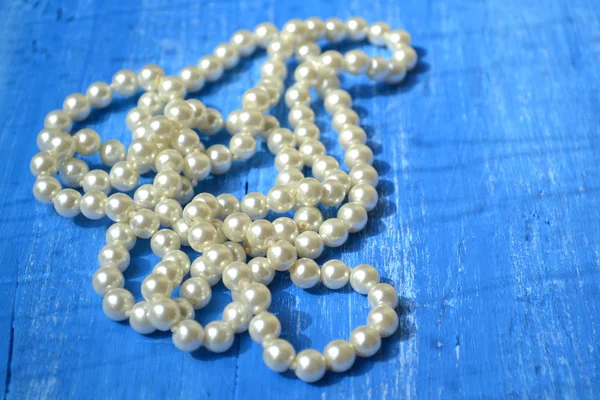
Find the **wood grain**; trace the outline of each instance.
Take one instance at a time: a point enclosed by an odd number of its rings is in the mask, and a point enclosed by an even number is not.
[[[122,2],[28,0],[0,3],[4,23],[0,27],[0,148],[4,178],[0,182],[2,222],[0,229],[0,370],[0,392],[8,399],[127,398],[202,398],[373,399],[422,398],[597,398],[600,390],[598,319],[600,315],[599,223],[600,160],[597,152],[600,132],[600,11],[597,0],[506,1],[301,1]],[[355,98],[356,109],[365,125],[381,176],[380,201],[364,231],[354,235],[342,249],[327,250],[321,261],[339,257],[350,265],[373,263],[401,295],[402,329],[371,359],[358,361],[349,374],[330,375],[314,386],[297,381],[291,374],[277,375],[263,366],[261,350],[245,333],[236,339],[232,349],[220,357],[202,351],[189,355],[176,351],[168,335],[142,336],[105,318],[90,284],[108,221],[65,220],[33,199],[28,161],[36,151],[35,138],[47,111],[60,107],[66,94],[83,90],[93,81],[110,79],[115,70],[159,63],[169,74],[196,61],[238,29],[250,29],[266,19],[281,25],[288,19],[313,16],[346,18],[358,14],[370,21],[384,20],[411,32],[421,60],[415,72],[398,88],[372,84],[365,79],[343,77],[343,85]],[[331,339],[344,338],[367,317],[366,299],[347,290],[337,293],[319,289],[306,292],[294,287],[287,276],[276,277],[272,310],[282,318],[283,336],[299,348],[322,349]],[[229,175],[207,181],[197,191],[244,193],[267,190],[275,179],[271,155],[263,149],[250,163],[236,165]],[[208,86],[197,97],[226,113],[240,107],[241,94],[257,80],[262,53],[233,70],[222,83]],[[106,139],[131,140],[123,121],[133,101],[116,101],[108,113],[93,113],[90,125]],[[156,261],[145,241],[135,247],[126,286],[139,296],[140,281]],[[202,324],[218,317],[231,296],[219,285],[209,308],[198,314]],[[326,145],[337,157],[341,155],[321,103],[315,104]],[[283,120],[287,110],[280,104],[272,113]],[[227,142],[225,132],[216,141]]]

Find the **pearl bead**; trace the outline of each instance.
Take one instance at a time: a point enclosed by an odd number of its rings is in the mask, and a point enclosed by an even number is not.
[[[312,167],[312,171],[313,175],[317,180],[322,181],[326,178],[327,173],[331,170],[335,170],[339,169],[339,164],[335,158],[328,156],[322,155],[324,156],[319,156],[315,157],[313,163]]]
[[[354,348],[350,343],[344,340],[334,340],[325,347],[324,354],[328,368],[335,372],[344,372],[350,369],[353,365],[355,361],[356,355]]]
[[[74,121],[81,121],[87,118],[91,111],[91,107],[89,102],[87,98],[83,94],[79,93],[74,93],[66,97],[63,103],[63,111]]]
[[[407,70],[412,70],[416,65],[418,61],[418,56],[416,52],[413,48],[408,45],[403,44],[398,46],[395,50],[393,54],[393,60],[399,61],[406,66]]]
[[[92,170],[85,174],[80,182],[84,192],[88,192],[96,190],[100,191],[108,195],[112,189],[110,182],[109,174],[102,170]]]
[[[54,208],[58,214],[64,217],[71,218],[77,216],[80,212],[80,202],[82,197],[80,193],[72,189],[63,189],[57,193],[53,200]]]
[[[208,177],[211,171],[211,162],[209,158],[203,153],[199,152],[193,152],[193,153],[186,155],[184,159],[183,170],[186,177],[193,181],[201,181]]]
[[[267,258],[272,268],[278,271],[285,271],[289,269],[295,263],[297,259],[297,255],[296,248],[291,243],[284,240],[280,240],[270,247],[267,252]]]
[[[237,49],[241,56],[249,56],[254,52],[256,48],[256,44],[251,32],[247,30],[239,30],[234,33],[230,41],[230,44]]]
[[[171,282],[174,288],[179,287],[183,279],[183,271],[178,265],[175,261],[167,260],[162,260],[156,264],[152,271],[153,274],[163,275],[167,277]]]
[[[193,225],[198,222],[208,222],[213,219],[213,212],[207,204],[201,201],[192,201],[186,205],[184,209],[182,214],[183,218],[188,225],[189,226]]]
[[[149,334],[155,332],[156,328],[152,325],[148,319],[148,315],[150,307],[150,302],[142,301],[135,304],[131,310],[129,319],[129,323],[133,330],[139,333],[144,334]]]
[[[320,55],[320,61],[325,69],[332,69],[335,74],[340,74],[343,70],[343,56],[337,51],[333,50],[329,50]]]
[[[253,220],[265,218],[268,213],[269,208],[268,207],[267,198],[263,194],[256,192],[252,192],[244,196],[241,202],[241,208],[242,212],[246,214]]]
[[[130,254],[126,246],[122,244],[118,243],[111,243],[103,247],[99,253],[98,258],[98,262],[101,267],[117,267],[120,271],[124,271],[128,268],[130,261]]]
[[[289,270],[291,279],[294,284],[299,287],[305,289],[311,288],[318,284],[320,279],[320,270],[317,264],[311,259],[305,258],[301,258],[294,263]]]
[[[281,339],[275,339],[266,345],[263,350],[263,360],[269,369],[275,372],[284,372],[289,369],[293,362],[296,354],[294,348],[288,341]]]
[[[298,104],[306,105],[310,105],[311,98],[309,90],[305,87],[297,84],[289,88],[286,92],[285,97],[285,101],[286,105],[290,108]]]
[[[385,338],[394,334],[398,328],[399,320],[397,313],[392,308],[387,305],[379,305],[372,309],[368,315],[367,320],[368,325],[376,330],[381,337]]]
[[[148,92],[143,94],[142,94],[138,100],[137,104],[137,108],[141,110],[145,110],[148,114],[152,115],[156,115],[162,112],[164,107],[164,104],[159,95],[154,92]]]
[[[390,27],[387,23],[383,22],[377,22],[373,24],[368,28],[368,39],[370,43],[377,46],[381,46],[385,45],[385,38],[387,33],[391,31]]]
[[[376,190],[370,185],[366,183],[360,183],[353,187],[350,191],[348,197],[349,202],[355,202],[359,204],[364,207],[366,211],[370,211],[374,209],[377,204],[378,200],[378,194]]]
[[[167,276],[162,274],[152,273],[145,278],[142,283],[141,287],[141,291],[142,295],[145,300],[150,301],[164,297],[168,299],[171,295],[173,290],[173,285],[171,281]]]
[[[102,267],[96,271],[92,279],[92,285],[94,290],[98,295],[103,296],[109,291],[116,288],[124,288],[124,278],[122,272],[118,268],[114,267]]]
[[[284,213],[290,211],[294,207],[296,200],[292,193],[291,189],[285,186],[281,185],[276,185],[268,192],[267,197],[267,202],[268,208],[278,213]]]
[[[198,130],[204,135],[211,136],[217,133],[223,129],[224,123],[223,118],[221,114],[218,110],[211,108],[206,108],[205,116],[198,126]]]
[[[297,377],[306,382],[312,383],[321,379],[324,375],[326,371],[326,362],[324,356],[316,350],[308,349],[297,354],[295,361],[295,373]]]
[[[271,262],[267,258],[261,257],[256,257],[248,262],[248,267],[252,274],[252,281],[260,283],[267,285],[271,283],[275,275],[275,271]]]
[[[63,161],[61,167],[60,165],[59,174],[62,182],[67,186],[74,188],[80,187],[80,183],[87,172],[89,172],[89,168],[86,162],[80,159],[72,158]]]
[[[323,217],[321,213],[317,208],[313,207],[299,207],[294,214],[294,220],[298,226],[300,233],[308,230],[317,232],[319,228],[323,221]]]
[[[359,17],[351,17],[346,23],[348,30],[348,36],[351,40],[356,41],[361,41],[366,37],[368,28],[368,24],[363,18]]]
[[[276,169],[280,171],[289,168],[294,168],[300,170],[302,170],[304,166],[303,158],[299,151],[295,149],[289,148],[285,148],[278,153],[275,158],[275,165]]]
[[[49,176],[40,176],[34,184],[33,191],[34,197],[40,202],[44,204],[51,204],[60,191],[61,190],[61,186],[58,180]]]
[[[314,112],[310,107],[301,104],[297,104],[291,108],[288,117],[288,121],[291,127],[294,128],[298,126],[302,122],[314,122],[315,116]]]
[[[146,109],[133,108],[127,113],[125,121],[127,127],[131,132],[135,131],[137,127],[141,125],[148,120],[152,116]]]
[[[109,218],[115,222],[125,222],[129,221],[131,215],[135,210],[135,204],[133,200],[128,196],[122,193],[115,193],[109,197],[106,203],[106,214]]]
[[[342,203],[344,199],[346,194],[343,185],[337,179],[333,178],[328,178],[321,182],[323,193],[321,199],[321,203],[326,206],[333,207],[337,206]]]
[[[53,176],[57,173],[59,168],[58,161],[52,153],[48,152],[40,152],[35,155],[32,159],[30,163],[30,171],[34,177],[45,176]]]
[[[332,218],[327,220],[322,223],[319,229],[319,234],[323,240],[324,244],[329,247],[338,247],[344,244],[348,237],[348,229],[344,222],[340,219],[336,218]]]
[[[136,242],[136,235],[127,223],[115,223],[108,228],[106,235],[106,240],[108,244],[114,243],[118,243],[122,244],[126,246],[128,250],[132,249]]]
[[[256,220],[250,224],[246,233],[246,237],[249,244],[254,248],[265,250],[267,249],[275,242],[276,234],[275,228],[271,222],[266,220]]]
[[[176,126],[181,129],[190,128],[194,126],[195,121],[195,115],[194,110],[186,101],[182,99],[177,98],[171,100],[165,105],[164,112],[165,117],[166,117],[175,123]]]
[[[329,18],[326,22],[325,36],[327,40],[333,43],[338,43],[344,40],[347,34],[347,28],[343,21],[338,18]]]
[[[134,304],[134,299],[131,293],[125,289],[121,288],[114,288],[106,293],[103,298],[102,307],[106,316],[115,321],[122,321],[128,318],[128,315]]]
[[[322,265],[321,271],[321,279],[325,287],[336,290],[341,288],[345,286],[348,282],[350,277],[350,271],[346,264],[339,260],[331,260]]]
[[[233,256],[233,261],[246,262],[246,253],[242,245],[238,243],[229,241],[227,241],[222,244],[227,247],[228,247],[231,252]]]
[[[366,295],[372,287],[380,282],[380,277],[378,272],[373,266],[366,264],[361,264],[352,269],[350,276],[350,283],[353,289],[357,292],[361,294]]]
[[[222,353],[230,349],[232,345],[234,337],[232,328],[223,321],[214,321],[205,326],[204,346],[210,351],[216,353]]]
[[[54,128],[43,128],[38,134],[36,138],[36,143],[40,151],[47,151],[51,148],[50,144],[53,139],[63,136],[65,132],[61,131],[60,129]]]
[[[158,88],[157,92],[161,100],[166,103],[167,102],[174,99],[182,99],[185,97],[186,93],[185,87],[182,80],[177,77],[173,76],[168,76],[159,78]]]
[[[291,189],[295,189],[300,180],[304,179],[302,172],[294,168],[286,168],[278,173],[276,180],[276,186],[283,186],[287,187]]]
[[[119,162],[125,160],[126,156],[126,151],[124,145],[120,142],[116,140],[108,140],[101,145],[100,150],[100,158],[103,163],[109,166],[113,166]]]
[[[393,309],[397,306],[398,302],[398,297],[396,291],[393,287],[388,284],[384,283],[379,283],[372,286],[368,293],[368,300],[369,306],[373,308],[380,305],[387,305]]]
[[[181,190],[182,186],[182,178],[177,172],[170,170],[162,171],[156,174],[153,181],[154,188],[156,192],[159,196],[163,196],[171,198],[176,196]]]
[[[322,239],[317,232],[310,231],[306,231],[298,235],[294,243],[299,257],[306,258],[315,259],[321,255],[324,249],[324,244]]]
[[[271,303],[271,294],[268,288],[263,284],[254,282],[256,283],[250,283],[241,289],[239,299],[253,314],[257,314],[268,309]]]
[[[175,126],[173,122],[164,116],[159,115],[151,118],[147,121],[149,135],[149,139],[156,143],[163,142],[170,142],[175,134]]]
[[[202,253],[207,246],[218,242],[218,232],[211,223],[205,222],[200,222],[192,226],[191,226],[188,232],[188,240],[191,247],[195,250]]]
[[[330,114],[334,114],[338,109],[343,108],[350,108],[352,105],[352,101],[350,95],[345,91],[340,89],[336,89],[328,92],[325,98],[324,104],[326,111]]]
[[[354,50],[347,52],[344,56],[344,67],[346,71],[353,75],[361,75],[366,73],[369,65],[369,57],[361,50]]]
[[[195,66],[186,66],[180,70],[178,76],[183,83],[185,87],[187,92],[191,93],[195,93],[199,91],[204,87],[205,83],[205,78],[203,74],[200,69]]]
[[[46,116],[44,120],[44,127],[48,129],[54,129],[69,133],[71,131],[73,122],[69,116],[64,111],[60,110],[54,110],[49,112]]]
[[[269,312],[263,311],[253,317],[250,322],[248,331],[253,341],[261,344],[269,342],[279,337],[281,330],[281,324],[277,317]]]
[[[232,154],[233,159],[240,160],[244,161],[250,159],[256,152],[256,141],[252,135],[248,133],[241,133],[233,135],[229,143],[229,147]]]
[[[167,227],[170,227],[182,217],[182,208],[180,204],[175,200],[171,199],[165,199],[158,202],[154,208],[155,213],[159,219],[160,225]]]
[[[302,154],[305,166],[312,167],[313,161],[316,157],[320,156],[325,155],[325,148],[323,144],[319,141],[314,139],[308,139],[303,142],[299,147],[298,151]]]
[[[211,286],[208,281],[203,278],[198,276],[194,276],[193,267],[192,270],[192,276],[194,277],[188,279],[183,282],[180,288],[180,296],[186,300],[197,310],[206,306],[210,301],[212,297],[212,291]],[[194,261],[194,265],[199,260],[198,259]]]
[[[117,72],[113,77],[111,85],[115,91],[120,95],[124,97],[130,97],[136,94],[138,87],[137,79],[136,75],[133,71],[124,69]]]
[[[99,151],[101,144],[100,136],[97,132],[91,129],[82,129],[76,133],[73,137],[75,144],[75,148],[78,153],[86,156],[91,155]]]
[[[379,177],[376,170],[372,166],[368,164],[359,164],[354,167],[350,171],[349,175],[352,181],[353,185],[357,185],[363,183],[365,183],[373,187],[376,187],[379,181]]]
[[[187,352],[191,352],[197,350],[202,345],[204,337],[204,330],[200,324],[193,320],[183,320],[174,327],[174,331],[172,337],[173,344],[180,350]]]
[[[103,218],[106,214],[105,208],[107,201],[107,196],[102,192],[94,190],[86,193],[81,199],[80,204],[80,208],[81,212],[86,218],[90,219],[95,220]]]
[[[141,69],[137,75],[137,80],[140,87],[146,91],[153,91],[157,90],[160,79],[165,76],[163,69],[157,65],[153,64],[148,64]]]
[[[356,354],[361,357],[369,357],[375,354],[379,349],[381,345],[381,338],[376,330],[369,326],[360,326],[352,331],[349,341],[354,349]]]
[[[267,48],[267,52],[268,56],[275,60],[280,60],[285,61],[289,59],[293,54],[293,45],[281,39],[274,39],[268,44]],[[281,77],[282,79],[285,77]]]
[[[269,135],[267,143],[269,151],[273,154],[276,154],[285,148],[294,148],[296,144],[296,140],[294,134],[289,130],[285,128],[277,128],[272,130],[272,131]]]
[[[294,131],[294,134],[296,138],[297,143],[301,144],[310,139],[318,140],[320,137],[320,131],[318,127],[313,122],[303,121],[297,125]]]
[[[367,139],[366,133],[363,129],[358,126],[354,125],[347,125],[339,132],[338,139],[339,144],[342,148],[347,149],[354,144],[365,144]]]
[[[273,225],[275,229],[276,233],[276,238],[279,240],[283,240],[293,244],[299,232],[296,224],[291,218],[283,217],[277,219],[273,221]]]
[[[236,197],[230,194],[222,194],[216,197],[219,205],[216,217],[223,219],[232,214],[240,211],[240,203]]]
[[[358,203],[350,202],[345,204],[339,209],[337,214],[337,218],[341,219],[348,227],[348,231],[352,233],[357,232],[363,229],[366,224],[368,219],[367,212],[363,206]]]
[[[211,163],[211,172],[216,175],[220,175],[228,172],[231,167],[232,157],[230,150],[226,147],[222,145],[217,145],[212,146],[207,149],[206,153]]]
[[[212,244],[205,247],[204,252],[202,256],[203,261],[207,268],[214,271],[223,272],[225,268],[229,265],[234,262],[232,253],[230,249],[226,246],[222,244]]]
[[[223,231],[227,238],[234,242],[239,242],[243,241],[246,237],[246,233],[252,221],[250,217],[243,213],[237,212],[231,214],[225,218],[223,226]]]
[[[180,240],[176,233],[172,231],[167,229],[163,229],[156,232],[152,237],[150,243],[153,253],[159,257],[163,257],[167,252],[173,250],[177,250],[180,248],[181,244]]]
[[[259,87],[250,89],[243,94],[242,99],[242,105],[245,109],[249,109],[256,110],[263,112],[267,111],[270,107],[270,96],[268,91],[265,88]]]
[[[189,257],[185,253],[180,250],[173,250],[166,252],[162,259],[164,261],[170,260],[175,262],[179,267],[181,269],[184,276],[188,274],[190,270],[190,261]]]
[[[222,319],[233,329],[235,333],[241,333],[245,332],[248,328],[249,323],[252,316],[246,307],[240,302],[234,301],[226,306],[223,312]]]
[[[69,159],[74,156],[75,150],[75,144],[73,138],[67,134],[63,133],[57,135],[50,139],[47,145],[43,150],[47,150],[49,152],[59,160],[65,160]]]
[[[320,200],[322,195],[322,187],[320,182],[315,179],[311,178],[304,178],[297,183],[296,190],[296,195],[297,203],[302,206],[310,206],[308,207],[316,206]]]
[[[375,81],[384,81],[387,77],[389,73],[388,62],[384,57],[375,56],[370,58],[369,63],[366,74],[371,79]]]
[[[320,18],[316,17],[311,17],[306,20],[306,26],[307,30],[306,35],[307,39],[311,41],[317,41],[323,39],[325,34],[325,25],[324,21]]]
[[[359,123],[359,118],[357,114],[354,110],[347,108],[338,108],[334,115],[332,119],[332,124],[335,131],[340,132],[348,125],[355,125]]]
[[[388,60],[388,74],[385,79],[386,83],[393,84],[397,84],[403,81],[406,75],[407,68],[404,62],[394,59],[390,59],[392,60]]]
[[[270,41],[279,33],[277,29],[271,22],[265,22],[267,23],[262,23],[256,26],[253,33],[254,39],[259,47],[265,48]]]
[[[198,67],[200,71],[204,76],[207,82],[214,82],[218,80],[223,76],[224,70],[224,65],[222,59],[213,55],[209,55],[201,58],[198,63]]]
[[[159,298],[151,302],[149,311],[148,318],[151,323],[157,330],[164,331],[168,331],[181,320],[181,312],[177,303],[171,299],[165,298]]]

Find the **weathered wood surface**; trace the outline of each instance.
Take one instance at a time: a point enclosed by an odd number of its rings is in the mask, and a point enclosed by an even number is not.
[[[212,2],[38,1],[4,1],[0,6],[0,149],[2,161],[0,263],[0,392],[9,399],[126,398],[277,398],[296,399],[321,398],[598,398],[600,387],[599,203],[600,65],[600,9],[596,0],[515,1],[297,1]],[[220,357],[201,351],[189,356],[173,348],[169,335],[142,336],[105,318],[90,284],[108,221],[65,220],[33,199],[28,165],[45,112],[61,106],[63,98],[97,80],[109,80],[115,70],[159,63],[171,74],[205,54],[235,31],[269,19],[280,25],[291,17],[311,17],[363,15],[369,21],[383,20],[411,31],[422,60],[416,71],[398,88],[370,84],[366,79],[344,78],[367,130],[381,176],[380,201],[364,231],[353,236],[344,248],[327,251],[323,259],[339,257],[351,265],[366,262],[375,265],[400,292],[403,327],[372,359],[360,360],[349,374],[329,374],[317,385],[306,385],[288,374],[273,374],[262,363],[261,349],[245,334],[236,339],[232,349]],[[297,347],[322,349],[329,340],[344,337],[367,316],[366,299],[349,291],[297,290],[284,275],[273,282],[273,309],[283,321],[283,335]],[[264,150],[246,166],[237,164],[229,175],[208,181],[198,190],[242,195],[247,191],[266,191],[273,182],[272,156]],[[197,97],[226,113],[239,107],[242,92],[257,81],[260,55],[230,72],[222,83],[207,87]],[[133,102],[118,101],[107,113],[94,113],[90,124],[104,136],[130,142],[123,121]],[[126,286],[136,293],[155,259],[145,241],[136,247]],[[218,286],[212,304],[199,315],[202,324],[218,317],[230,294]],[[339,157],[340,153],[321,104],[317,104],[318,120],[327,143]],[[283,119],[287,112],[282,104],[273,113]]]

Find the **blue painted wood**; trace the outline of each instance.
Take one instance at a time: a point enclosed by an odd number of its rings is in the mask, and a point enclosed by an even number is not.
[[[1,3],[0,50],[0,147],[3,175],[0,185],[1,212],[0,347],[0,390],[6,398],[262,398],[401,398],[494,397],[595,398],[600,390],[598,319],[600,315],[599,232],[600,36],[600,13],[596,0],[514,1],[419,1],[338,2],[261,0],[252,2],[84,1],[58,2],[25,0]],[[244,333],[222,357],[200,351],[190,356],[174,349],[167,335],[142,336],[105,318],[89,284],[108,223],[64,220],[32,198],[28,161],[35,151],[35,138],[47,110],[59,107],[67,93],[84,90],[94,80],[108,80],[116,70],[158,62],[170,73],[195,61],[240,28],[250,28],[267,19],[280,25],[290,17],[311,17],[362,15],[370,21],[382,20],[411,31],[422,60],[416,72],[397,88],[372,84],[364,79],[344,78],[344,86],[351,92],[375,153],[381,177],[379,204],[370,217],[369,226],[340,249],[327,251],[323,259],[339,257],[349,264],[372,262],[401,293],[402,328],[373,359],[359,360],[349,374],[330,375],[314,386],[269,371],[262,363],[260,350]],[[300,348],[322,348],[330,340],[347,336],[367,315],[366,299],[350,292],[333,293],[320,289],[306,292],[296,289],[284,275],[273,282],[273,309],[283,321],[283,336]],[[210,180],[198,190],[243,195],[246,190],[266,191],[273,181],[272,156],[263,150],[247,167],[237,164],[229,175]],[[199,94],[200,99],[226,113],[240,106],[240,94],[257,80],[260,55]],[[110,113],[93,113],[91,125],[104,137],[130,141],[123,122],[131,102],[117,101]],[[137,294],[143,276],[156,260],[145,242],[136,247],[126,286]],[[211,307],[199,313],[202,324],[218,317],[230,295],[218,285]],[[319,103],[317,116],[328,146],[337,143]],[[284,119],[286,110],[280,105],[273,114]]]

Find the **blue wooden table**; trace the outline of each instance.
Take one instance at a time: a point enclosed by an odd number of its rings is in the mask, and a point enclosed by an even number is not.
[[[0,5],[0,156],[2,160],[0,248],[0,393],[9,399],[238,398],[332,399],[463,398],[598,398],[600,389],[600,190],[600,8],[597,0],[502,1],[277,1],[273,0],[196,2],[174,1],[4,1]],[[410,31],[422,61],[400,87],[375,85],[363,78],[344,78],[343,86],[355,97],[356,108],[365,125],[381,177],[380,200],[366,228],[339,250],[328,249],[321,260],[339,257],[348,264],[371,263],[399,290],[402,326],[375,357],[358,361],[349,374],[330,375],[315,385],[303,384],[290,374],[277,375],[263,366],[261,349],[245,334],[237,337],[231,350],[219,356],[201,350],[191,355],[175,350],[169,335],[143,336],[105,317],[90,282],[109,221],[66,220],[33,199],[28,162],[36,151],[35,138],[49,109],[59,108],[66,94],[83,90],[94,80],[109,80],[116,70],[158,63],[170,74],[206,54],[236,31],[269,19],[280,26],[288,19],[361,15],[371,22],[381,20]],[[273,310],[283,322],[282,336],[298,347],[322,349],[329,340],[345,337],[367,317],[366,298],[348,291],[300,290],[283,274],[273,282]],[[267,191],[273,181],[272,155],[263,149],[248,165],[236,164],[229,175],[208,181],[198,190],[242,196],[248,191]],[[198,98],[226,113],[239,107],[241,93],[257,81],[262,53],[198,94]],[[107,113],[93,113],[90,125],[106,139],[131,140],[123,121],[133,101],[117,101]],[[126,271],[127,287],[138,295],[141,281],[157,259],[142,240],[133,251],[132,266]],[[202,324],[217,318],[231,296],[222,286],[216,286],[213,303],[197,316]],[[326,144],[341,155],[321,104],[316,107]],[[284,119],[287,110],[280,104],[273,114]],[[224,132],[215,141],[224,143],[229,137]]]

